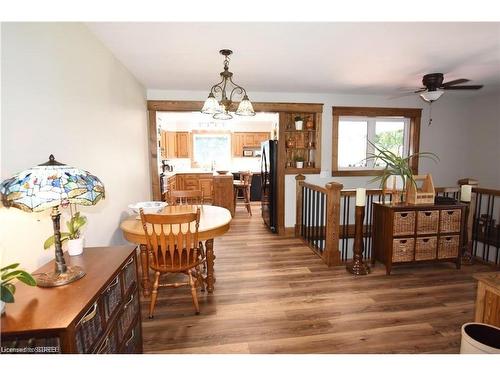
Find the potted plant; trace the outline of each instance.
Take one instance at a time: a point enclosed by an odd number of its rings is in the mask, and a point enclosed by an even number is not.
[[[373,160],[375,165],[379,160],[385,164],[382,174],[375,177],[370,182],[380,180],[380,185],[383,189],[388,179],[392,176],[394,176],[401,179],[401,185],[403,189],[400,194],[400,201],[404,201],[404,195],[406,187],[410,184],[417,186],[413,176],[413,172],[410,165],[413,158],[427,158],[436,162],[440,160],[436,154],[429,152],[420,152],[414,153],[405,157],[401,156],[382,146],[378,146],[369,141],[368,142],[373,148],[375,152],[367,154],[370,155],[364,160]]]
[[[12,281],[17,280],[30,286],[36,286],[36,282],[32,276],[27,272],[23,270],[17,269],[20,263],[14,263],[0,269],[1,275],[0,277],[1,281],[1,285],[0,289],[1,297],[0,306],[1,314],[3,314],[5,310],[5,303],[12,303],[15,301],[14,296],[16,288]]]
[[[295,157],[296,168],[303,168],[304,163],[305,159],[303,157],[299,156]]]
[[[302,130],[303,128],[303,121],[302,117],[298,116],[295,116],[294,120],[295,124],[295,129],[298,130]]]
[[[74,256],[82,254],[83,250],[83,237],[81,233],[82,227],[87,223],[87,219],[85,216],[81,216],[79,211],[72,215],[70,220],[66,222],[68,232],[61,232],[61,243],[68,241],[68,253],[70,256]],[[44,249],[47,249],[53,245],[55,240],[54,235],[52,235],[45,241],[44,245]]]

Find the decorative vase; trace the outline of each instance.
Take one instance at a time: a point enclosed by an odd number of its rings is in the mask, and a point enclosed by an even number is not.
[[[286,147],[289,148],[294,148],[295,146],[295,140],[293,138],[289,138],[286,142]]]
[[[296,164],[296,168],[303,168],[303,166],[304,162],[302,161],[297,161]]]
[[[80,238],[71,240],[68,240],[68,254],[71,256],[75,256],[79,255],[83,253],[83,237]]]
[[[312,120],[310,118],[306,123],[306,129],[309,130],[313,130],[314,128],[314,124]]]
[[[295,121],[295,129],[298,130],[302,130],[303,128],[303,121],[301,120],[299,121]]]
[[[6,303],[4,301],[0,301],[0,315],[3,315],[5,313],[5,309]]]

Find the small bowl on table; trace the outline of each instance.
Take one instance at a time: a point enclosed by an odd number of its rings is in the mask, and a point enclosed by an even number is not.
[[[134,204],[131,204],[127,207],[136,213],[136,214],[140,214],[140,209],[142,208],[145,214],[156,214],[162,211],[167,205],[167,203],[162,201],[147,201],[143,202],[139,202]]]
[[[226,170],[221,170],[219,171],[215,171],[220,175],[224,175],[228,173],[230,171]]]

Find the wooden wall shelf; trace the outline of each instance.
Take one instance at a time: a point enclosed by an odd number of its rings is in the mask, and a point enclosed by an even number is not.
[[[285,145],[285,151],[284,166],[285,174],[315,174],[320,172],[321,168],[320,162],[321,134],[321,113],[308,113],[302,112],[300,113],[287,113],[283,122],[283,127],[280,138]],[[294,120],[297,115],[303,119],[303,126],[301,130],[296,129]],[[296,168],[297,158],[303,158],[303,168]]]

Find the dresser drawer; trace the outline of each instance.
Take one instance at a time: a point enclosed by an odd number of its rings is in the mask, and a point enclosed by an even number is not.
[[[139,298],[137,288],[128,296],[126,301],[122,309],[121,315],[118,319],[118,324],[119,340],[122,341],[126,332],[130,327],[130,325],[136,316],[139,310]]]
[[[76,331],[75,335],[77,351],[79,353],[89,353],[103,332],[103,327],[101,315],[101,305],[96,301],[85,313],[80,319],[76,325],[75,330]]]
[[[140,329],[141,320],[139,318],[138,320],[134,326],[134,327],[127,336],[124,343],[122,348],[121,353],[136,353],[138,352],[138,348],[140,343],[139,340],[141,340]]]
[[[98,354],[113,354],[118,352],[118,341],[117,330],[113,329],[105,338],[102,343],[99,347],[96,352]]]
[[[424,234],[433,234],[438,232],[439,222],[439,210],[429,210],[427,211],[418,211],[417,216],[417,235]]]
[[[440,217],[440,232],[442,233],[459,232],[461,225],[461,209],[455,209],[453,210],[442,210]]]
[[[393,239],[392,263],[402,262],[406,262],[414,260],[414,250],[415,240],[412,238],[408,238],[406,239]]]
[[[121,279],[119,275],[117,275],[114,280],[110,282],[102,294],[102,297],[104,301],[104,307],[106,323],[109,319],[115,312],[122,300],[122,296]]]
[[[431,237],[420,237],[416,239],[415,250],[415,260],[427,260],[436,259],[437,247],[437,236]]]
[[[393,236],[411,235],[415,233],[415,211],[394,211]]]
[[[137,268],[135,260],[135,257],[131,257],[123,267],[121,273],[122,273],[125,295],[129,291],[133,284],[136,283],[137,279]]]
[[[452,258],[456,258],[458,256],[459,252],[460,237],[457,235],[452,236],[442,236],[439,238],[438,253],[438,259]]]

